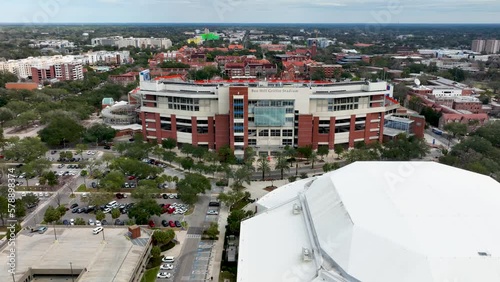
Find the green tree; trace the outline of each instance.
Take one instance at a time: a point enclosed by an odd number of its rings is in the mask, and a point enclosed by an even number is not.
[[[84,219],[80,217],[78,217],[77,219],[76,217],[74,224],[77,225],[86,225],[86,223]]]
[[[148,198],[150,199],[141,199],[129,210],[128,214],[129,218],[133,218],[137,224],[143,225],[148,223],[149,218],[153,215],[161,216],[161,208],[154,199]]]
[[[16,115],[13,111],[8,108],[4,107],[0,108],[0,126],[2,126],[3,127],[6,121],[7,122],[13,120]]]
[[[239,209],[231,212],[228,217],[227,220],[228,225],[228,229],[230,233],[238,235],[240,231],[241,221],[249,217],[253,214],[251,211],[246,212],[243,210]]]
[[[215,222],[211,222],[209,227],[205,232],[209,237],[212,240],[216,240],[219,233],[218,224]]]
[[[170,229],[163,231],[159,230],[155,230],[153,234],[152,233],[153,241],[153,243],[154,241],[156,245],[160,245],[160,246],[168,243],[174,239],[175,237],[175,232],[171,229]]]
[[[260,156],[258,160],[258,165],[257,169],[262,172],[262,181],[266,180],[265,179],[265,174],[269,172],[270,172],[270,168],[269,161],[266,156]]]
[[[187,204],[194,204],[197,202],[199,193],[203,193],[211,187],[210,181],[203,175],[194,173],[195,174],[191,173],[186,175],[184,179],[180,180],[177,185],[178,194],[181,199]]]
[[[319,146],[317,150],[317,155],[321,157],[321,160],[324,160],[324,157],[328,155],[330,151],[328,146],[324,145],[325,146]]]
[[[112,209],[111,213],[112,219],[116,219],[120,217],[121,213],[119,209],[115,208],[116,209]]]
[[[162,147],[165,149],[169,150],[169,151],[175,148],[177,144],[177,143],[176,139],[172,138],[167,138],[162,140]]]
[[[280,171],[281,179],[282,181],[284,178],[284,171],[286,170],[287,172],[290,171],[290,166],[286,158],[286,155],[283,153],[279,153],[276,157],[276,159],[275,170],[279,170]]]
[[[337,163],[325,163],[323,166],[323,170],[325,173],[331,171],[335,170],[339,168],[339,164]]]
[[[106,215],[105,214],[102,210],[99,209],[96,213],[96,220],[97,220],[101,221],[105,219]]]
[[[31,137],[27,137],[15,142],[9,149],[4,150],[5,156],[8,158],[14,158],[25,162],[29,162],[35,160],[44,156],[48,149],[45,145],[39,138]]]
[[[245,195],[242,191],[232,190],[227,193],[222,192],[222,193],[219,194],[217,199],[226,205],[230,209],[231,209],[233,205],[244,197]]]
[[[110,172],[100,181],[100,186],[104,188],[107,191],[111,192],[115,192],[119,191],[124,184],[125,182],[125,176],[122,172],[115,170],[114,170]]]
[[[16,209],[14,213],[14,214],[18,219],[23,218],[26,214],[26,208],[24,202],[21,200],[17,200],[15,206],[16,204]]]
[[[462,123],[454,122],[446,124],[443,128],[444,130],[450,132],[454,138],[457,137],[462,137],[466,135],[467,133],[467,125]]]
[[[192,168],[194,164],[194,160],[192,158],[188,157],[181,159],[181,165],[184,170],[186,170],[190,171]]]
[[[49,206],[45,212],[44,217],[44,221],[48,223],[54,223],[58,221],[61,217],[61,215],[58,209],[54,208],[53,206]]]
[[[23,198],[22,196],[22,201],[27,205],[29,206],[37,204],[39,201],[38,197],[31,193],[27,193]]]
[[[325,80],[326,77],[325,72],[323,68],[315,69],[311,76],[311,80],[319,81],[324,80]]]
[[[297,148],[297,152],[302,158],[309,159],[313,152],[312,146],[310,145],[308,146],[306,146]]]
[[[338,144],[334,146],[334,151],[335,153],[338,157],[340,160],[342,157],[342,155],[344,151],[344,147],[343,146]]]
[[[311,163],[311,169],[314,169],[315,162],[317,161],[317,153],[313,151],[309,156],[308,159]]]
[[[234,182],[233,180],[232,188],[235,190],[240,190],[244,188],[243,183],[245,183],[250,184],[254,169],[247,165],[246,165],[239,167],[235,172],[234,170],[233,176]]]
[[[113,139],[116,135],[116,130],[112,128],[108,125],[99,123],[100,124],[95,124],[88,128],[84,134],[84,140],[87,142],[94,142],[97,144],[104,141],[112,141]]]
[[[6,71],[0,71],[0,88],[5,88],[5,84],[11,82],[16,82],[18,81],[18,77],[14,74],[10,72]]]
[[[222,163],[230,164],[234,164],[236,161],[233,150],[227,145],[223,145],[217,152],[219,161]]]
[[[151,248],[150,255],[154,258],[159,258],[161,255],[161,250],[159,246],[154,246]]]
[[[87,150],[88,148],[87,144],[77,144],[75,147],[75,149],[76,153],[80,155],[81,158],[83,158],[83,152]]]
[[[61,144],[72,143],[79,140],[82,135],[84,131],[84,127],[74,120],[63,117],[58,117],[53,120],[43,129],[39,133],[41,140],[45,142],[49,145],[55,146]]]
[[[6,197],[2,196],[0,196],[0,219],[2,222],[2,226],[5,226],[5,218],[9,217],[8,216],[8,207],[9,203]]]

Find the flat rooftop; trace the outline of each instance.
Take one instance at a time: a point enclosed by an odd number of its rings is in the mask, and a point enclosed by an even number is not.
[[[129,230],[125,227],[104,228],[105,242],[102,234],[92,235],[93,226],[85,227],[56,227],[58,240],[54,241],[54,229],[50,226],[44,234],[22,232],[17,236],[16,247],[16,281],[26,273],[30,267],[34,269],[69,269],[71,261],[73,269],[88,269],[80,277],[79,282],[94,282],[121,281],[128,282],[133,275],[136,266],[140,261],[146,248],[145,243],[149,237],[147,233],[141,232],[143,239],[130,240],[127,235]],[[12,276],[8,271],[7,264],[9,251],[9,246],[3,249],[0,259],[0,281],[12,281]]]

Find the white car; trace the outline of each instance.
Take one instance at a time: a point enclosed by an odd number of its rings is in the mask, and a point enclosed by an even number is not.
[[[111,212],[111,208],[106,208],[102,211],[105,213],[110,213]]]
[[[75,220],[74,219],[70,219],[70,225],[75,225]]]
[[[95,225],[94,221],[91,219],[88,220],[88,225],[92,225],[91,226]]]
[[[45,197],[49,197],[51,195],[47,192],[44,193]]]
[[[167,256],[162,258],[162,262],[170,263],[174,263],[175,259],[173,256]]]
[[[157,278],[171,278],[171,273],[161,272],[157,274]]]
[[[164,264],[166,265],[161,265],[160,268],[160,270],[171,270],[173,269],[173,265],[171,264]]]
[[[208,210],[207,213],[209,215],[217,215],[218,213],[218,211],[214,210]]]
[[[95,222],[96,227],[97,226],[102,226],[102,225],[101,221],[97,220]]]
[[[93,229],[93,234],[96,235],[100,233],[103,229],[103,227],[97,227]]]
[[[23,191],[21,194],[21,197],[25,197],[26,195],[25,191],[24,193]]]

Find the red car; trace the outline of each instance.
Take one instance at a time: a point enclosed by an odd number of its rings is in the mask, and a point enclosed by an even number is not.
[[[169,220],[169,226],[172,227],[176,227],[175,223],[173,223],[175,222],[171,220],[170,222]]]
[[[134,176],[128,176],[128,180],[133,180],[137,178]]]
[[[148,224],[150,228],[154,228],[155,226],[155,224],[153,220],[150,220]]]
[[[162,213],[164,213],[168,212],[169,208],[170,208],[170,204],[165,204],[162,208]]]
[[[170,215],[171,214],[175,211],[175,208],[171,207],[167,209],[167,211]]]

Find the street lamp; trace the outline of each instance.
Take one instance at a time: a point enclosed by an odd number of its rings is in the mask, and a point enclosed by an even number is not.
[[[16,282],[15,279],[14,273],[12,271],[12,276],[13,282]]]
[[[102,229],[103,241],[105,241],[104,228]]]
[[[74,282],[73,270],[72,266],[72,262],[69,262],[70,266],[71,272],[72,281]]]

